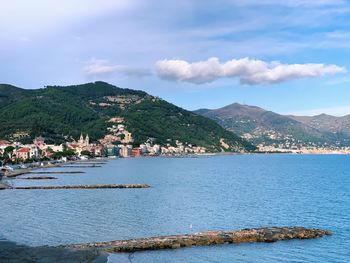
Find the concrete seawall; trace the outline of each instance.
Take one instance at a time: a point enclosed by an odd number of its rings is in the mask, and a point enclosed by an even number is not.
[[[301,239],[309,239],[318,238],[332,234],[331,232],[319,229],[308,229],[301,227],[268,227],[266,228],[257,228],[232,231],[217,231],[201,232],[185,235],[164,236],[126,240],[119,240],[115,241],[68,245],[61,247],[75,249],[99,249],[103,251],[111,253],[122,252],[132,252],[146,250],[173,249],[184,247],[197,246],[205,246],[221,244],[243,243],[256,242],[264,242],[268,243],[282,240]]]

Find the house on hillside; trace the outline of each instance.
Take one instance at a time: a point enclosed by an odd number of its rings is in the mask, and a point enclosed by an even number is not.
[[[17,150],[16,150],[14,155],[16,159],[26,160],[30,158],[32,159],[39,158],[39,151],[37,147],[24,147]]]
[[[37,137],[33,140],[33,144],[38,147],[41,148],[45,146],[45,138],[44,138],[40,136],[38,137]]]
[[[26,160],[30,158],[30,153],[31,149],[27,147],[22,148],[18,149],[15,153],[16,159]]]

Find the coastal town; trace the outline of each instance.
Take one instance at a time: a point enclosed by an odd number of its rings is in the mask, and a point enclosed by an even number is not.
[[[203,154],[207,150],[203,147],[192,146],[191,144],[185,144],[177,140],[174,145],[168,144],[164,146],[154,143],[154,139],[150,138],[144,143],[137,146],[133,145],[134,140],[131,133],[127,130],[123,124],[116,124],[108,128],[109,132],[105,137],[95,142],[91,142],[88,134],[81,134],[79,139],[59,144],[47,144],[44,137],[36,137],[31,144],[22,144],[21,142],[4,140],[0,140],[0,159],[13,163],[30,162],[41,160],[45,160],[60,159],[65,161],[68,159],[88,159],[92,157],[109,157],[111,158],[122,157],[120,158],[147,156],[172,155]],[[120,122],[120,119],[113,119],[112,122]]]
[[[288,148],[287,147],[283,147],[283,145],[275,145],[269,146],[259,145],[257,146],[258,152],[267,153],[281,153],[302,154],[350,154],[350,147],[334,147],[328,146],[330,147],[310,146],[301,146],[303,147],[296,146]]]
[[[113,124],[108,128],[108,134],[97,141],[91,142],[88,134],[81,133],[80,138],[60,144],[49,144],[45,142],[45,138],[41,136],[35,138],[31,144],[23,144],[17,141],[0,140],[0,160],[9,163],[24,163],[33,162],[41,160],[61,160],[65,161],[75,159],[85,160],[94,157],[107,157],[111,158],[122,157],[120,158],[147,156],[166,156],[200,154],[206,154],[206,148],[192,145],[187,143],[183,143],[177,140],[172,144],[168,144],[164,146],[156,143],[154,138],[150,138],[145,142],[139,145],[135,146],[133,136],[125,127],[123,118],[116,117],[109,120]],[[300,146],[292,144],[287,147],[283,144],[279,144],[267,146],[261,143],[257,148],[257,153],[284,153],[307,154],[350,154],[350,147],[321,147],[314,145],[300,147]]]

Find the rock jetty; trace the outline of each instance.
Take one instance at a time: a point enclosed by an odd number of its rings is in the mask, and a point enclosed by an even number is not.
[[[29,180],[49,180],[58,179],[58,178],[50,176],[33,176],[31,177],[26,177],[20,178],[18,179]]]
[[[108,189],[117,188],[121,189],[132,188],[149,188],[150,186],[146,184],[99,184],[97,185],[79,185],[59,186],[32,186],[14,187],[8,188],[10,189],[23,190],[42,190],[61,189]]]
[[[245,229],[233,231],[218,231],[200,232],[191,234],[183,235],[164,236],[126,240],[121,240],[106,242],[101,242],[82,244],[77,244],[62,246],[62,247],[74,249],[99,249],[103,251],[111,253],[122,252],[132,252],[146,250],[175,249],[183,247],[198,246],[205,246],[221,244],[243,243],[258,242],[266,242],[268,243],[282,240],[301,239],[313,239],[333,234],[331,232],[319,229],[309,229],[302,227],[265,227],[263,228],[259,228]]]
[[[99,168],[103,166],[99,165],[65,165],[63,166],[59,166],[57,167],[64,168]]]
[[[7,171],[5,172],[5,176],[9,178],[13,178],[19,176],[30,173],[30,169],[17,169],[19,170],[11,171]]]
[[[86,172],[80,171],[32,171],[27,173],[34,174],[82,174]]]

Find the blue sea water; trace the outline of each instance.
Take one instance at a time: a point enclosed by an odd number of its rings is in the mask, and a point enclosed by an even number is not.
[[[147,183],[153,187],[148,189],[116,189],[10,190],[0,191],[0,238],[31,246],[53,245],[113,240],[214,230],[228,230],[266,226],[301,226],[327,229],[333,232],[332,236],[314,240],[300,240],[261,244],[222,245],[207,247],[196,247],[174,250],[139,252],[131,254],[114,254],[109,256],[108,262],[288,262],[350,262],[350,156],[344,155],[234,155],[194,158],[136,158],[111,160],[100,168],[51,168],[50,171],[85,171],[85,174],[54,174],[59,180],[31,181],[17,179],[10,182],[16,185],[60,185],[130,183]]]

